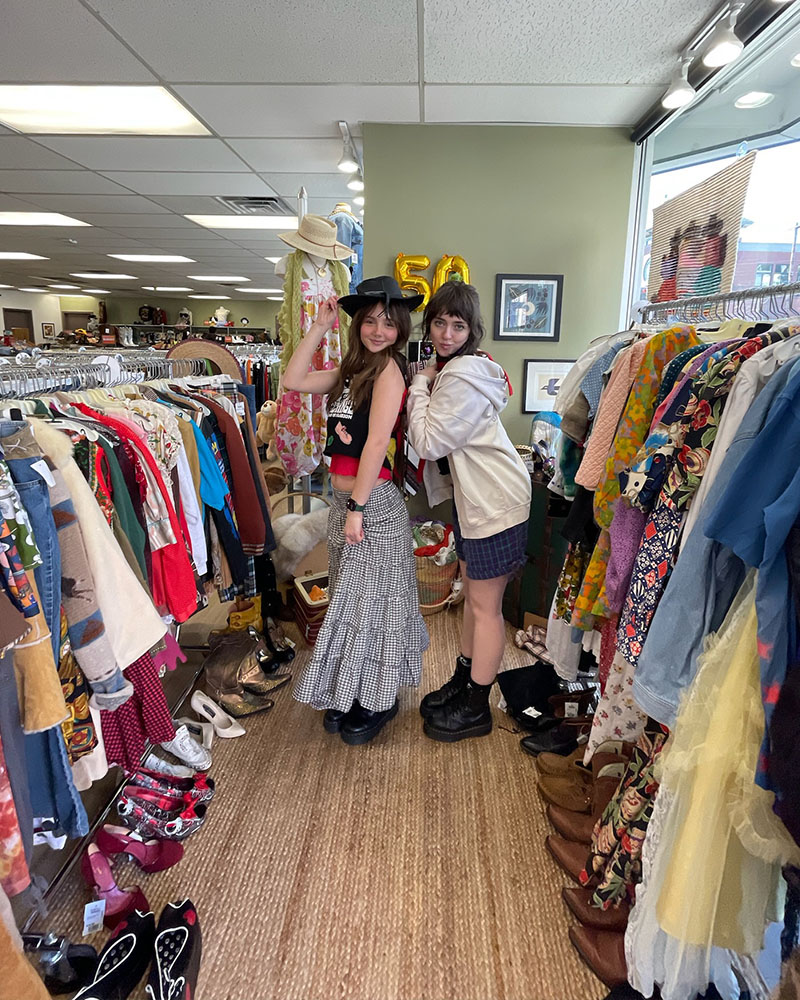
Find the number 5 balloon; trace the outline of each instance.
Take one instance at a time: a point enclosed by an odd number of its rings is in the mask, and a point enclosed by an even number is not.
[[[425,308],[431,296],[431,286],[427,278],[422,275],[411,273],[415,271],[421,271],[427,269],[430,265],[430,258],[426,255],[410,255],[399,253],[395,260],[395,277],[401,288],[425,296],[417,311]]]

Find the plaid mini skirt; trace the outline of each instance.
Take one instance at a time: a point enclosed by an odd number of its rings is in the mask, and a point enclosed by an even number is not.
[[[475,580],[491,579],[515,573],[525,565],[528,525],[527,520],[491,536],[474,539],[464,538],[461,534],[457,511],[454,503],[453,508],[453,523],[456,551],[458,558],[466,563],[468,578]]]
[[[391,481],[378,482],[363,512],[364,541],[348,546],[344,537],[348,493],[334,490],[328,525],[329,569],[329,606],[315,645],[313,656],[295,684],[294,698],[317,709],[350,710],[355,699],[369,711],[384,711],[393,706],[400,686],[418,686],[421,676],[422,656],[430,641],[419,607],[412,536],[407,509],[399,490]]]

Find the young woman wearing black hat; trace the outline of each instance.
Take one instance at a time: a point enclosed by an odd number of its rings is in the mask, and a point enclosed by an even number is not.
[[[323,726],[352,746],[369,742],[397,712],[397,688],[420,683],[422,654],[428,645],[427,631],[419,611],[411,531],[405,504],[393,480],[401,415],[406,393],[404,349],[411,330],[410,311],[419,304],[421,297],[404,298],[395,279],[385,276],[361,282],[355,294],[323,302],[313,325],[294,352],[284,376],[285,389],[328,395],[327,443],[324,453],[330,457],[334,496],[328,523],[329,573],[329,607],[311,659],[295,686],[294,698],[325,711]],[[353,317],[349,345],[340,370],[310,371],[315,350],[336,319],[337,306]]]

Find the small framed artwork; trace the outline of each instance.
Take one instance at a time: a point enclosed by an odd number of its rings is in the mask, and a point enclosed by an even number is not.
[[[53,338],[56,336],[56,327],[54,323],[42,322],[42,335],[44,339]]]
[[[496,308],[494,340],[508,340],[558,342],[560,334],[561,306],[563,287],[563,275],[538,275],[496,274]]]
[[[572,360],[556,360],[526,359],[524,365],[522,413],[531,413],[552,410],[562,381],[574,363]]]

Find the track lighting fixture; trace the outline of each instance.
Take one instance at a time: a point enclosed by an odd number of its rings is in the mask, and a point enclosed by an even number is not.
[[[727,65],[735,60],[742,52],[745,44],[739,39],[734,30],[736,22],[741,11],[744,7],[745,3],[733,3],[728,13],[721,18],[710,34],[703,60],[704,65],[710,68],[718,68]]]
[[[683,107],[690,103],[696,95],[696,89],[688,82],[688,72],[693,60],[691,56],[684,54],[681,58],[681,65],[675,69],[668,88],[661,100],[662,106],[668,110],[675,110]]]
[[[357,154],[347,122],[341,121],[338,124],[342,136],[343,144],[343,150],[341,158],[338,162],[337,167],[341,172],[350,174],[359,169],[359,163]]]

